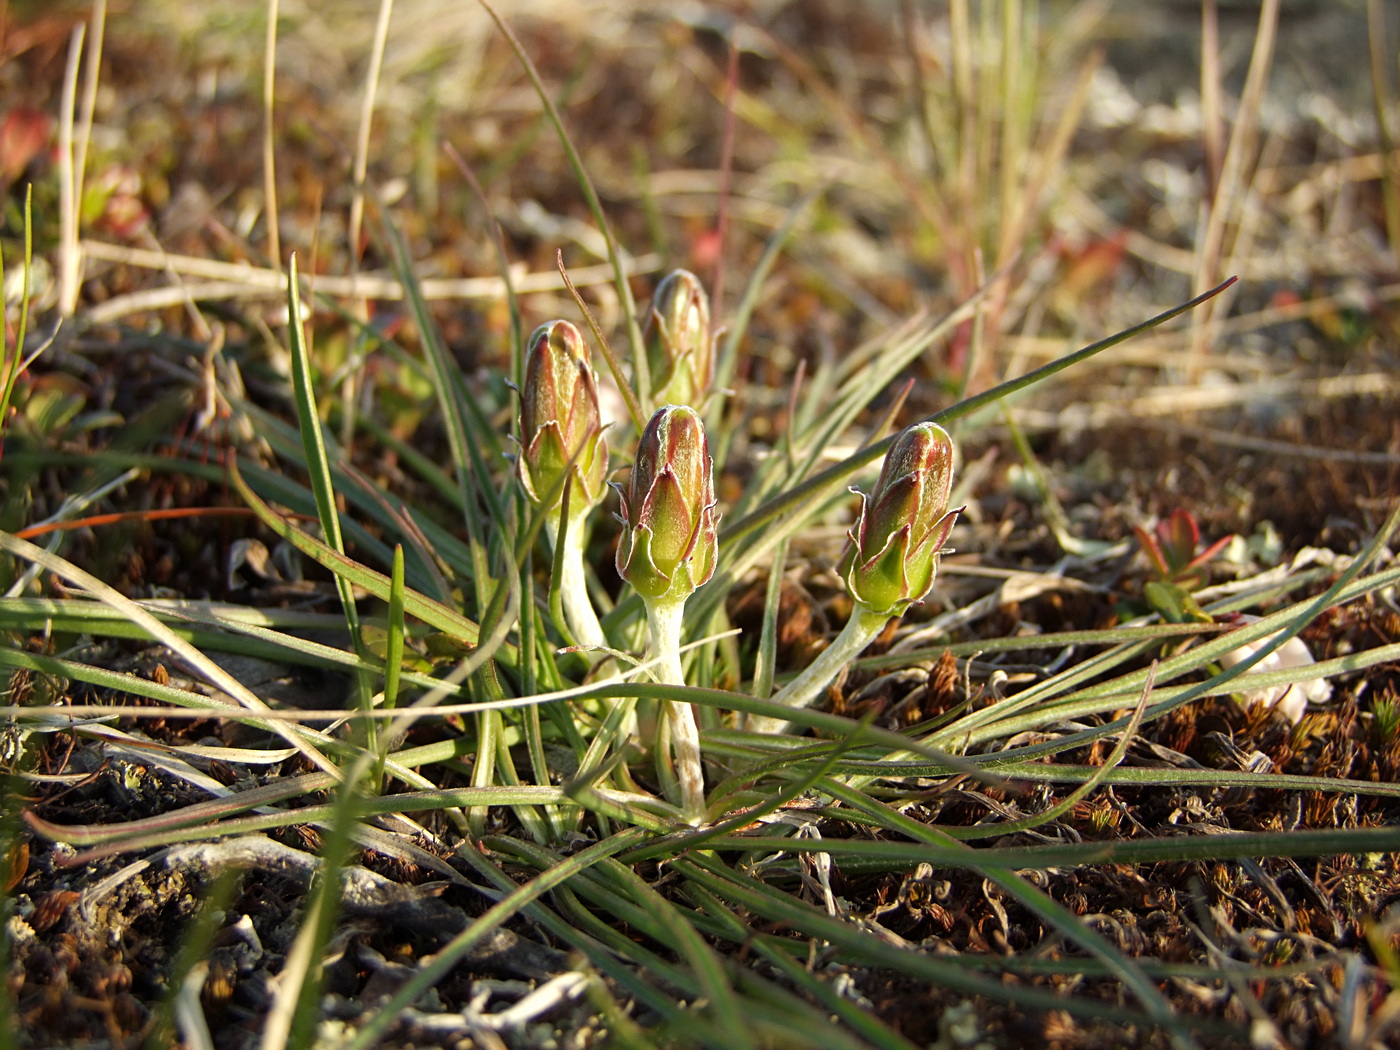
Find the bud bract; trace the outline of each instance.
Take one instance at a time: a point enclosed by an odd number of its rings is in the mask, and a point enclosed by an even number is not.
[[[568,321],[558,320],[539,326],[528,341],[524,388],[521,393],[520,422],[522,449],[517,461],[517,474],[531,502],[557,504],[562,497],[562,478],[572,459],[574,483],[571,493],[571,517],[595,504],[601,496],[607,470],[608,452],[600,423],[596,375],[592,367],[588,347],[578,329]]]
[[[713,575],[717,553],[717,521],[712,476],[712,464],[702,420],[691,407],[666,405],[657,411],[642,433],[628,488],[620,488],[623,530],[615,561],[619,575],[647,599],[682,601]]]
[[[714,364],[709,304],[707,295],[699,279],[687,270],[676,270],[665,277],[657,287],[645,326],[644,337],[653,403],[696,405],[708,391],[713,376]]]
[[[901,432],[888,452],[877,485],[869,499],[862,494],[862,504],[839,568],[852,597],[879,615],[896,616],[924,597],[932,586],[939,556],[960,510],[947,511],[952,482],[953,446],[949,435],[934,423],[919,423]]]

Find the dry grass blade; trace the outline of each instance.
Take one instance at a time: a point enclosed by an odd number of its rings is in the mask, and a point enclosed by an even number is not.
[[[144,609],[88,573],[34,545],[0,531],[0,548],[14,556],[32,562],[57,575],[101,601],[117,609],[131,621],[140,625],[149,635],[185,659],[211,683],[222,690],[244,707],[254,712],[265,712],[268,706],[240,682],[202,653],[192,647]],[[274,730],[316,766],[333,774],[337,772],[334,764],[315,743],[315,735],[278,726]]]
[[[1227,242],[1227,231],[1243,224],[1242,214],[1256,158],[1257,124],[1272,61],[1280,8],[1280,0],[1264,0],[1260,9],[1258,25],[1245,84],[1235,120],[1215,184],[1215,191],[1204,214],[1204,228],[1197,245],[1194,288],[1198,293],[1220,280],[1222,262],[1233,249]],[[1210,322],[1223,308],[1217,303],[1208,307],[1194,318],[1193,339],[1187,375],[1194,382],[1199,380],[1211,334]],[[1216,135],[1218,122],[1207,130],[1209,143]],[[1218,97],[1218,88],[1211,96]]]

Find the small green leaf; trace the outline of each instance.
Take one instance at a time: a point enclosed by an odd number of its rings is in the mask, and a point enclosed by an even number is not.
[[[1159,613],[1167,622],[1174,623],[1202,622],[1211,623],[1213,618],[1201,608],[1188,589],[1175,583],[1156,581],[1149,581],[1144,586],[1144,596],[1153,609]]]

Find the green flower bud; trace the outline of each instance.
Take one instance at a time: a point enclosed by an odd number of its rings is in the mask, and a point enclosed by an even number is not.
[[[712,478],[712,463],[702,421],[693,408],[667,405],[657,411],[642,433],[628,489],[620,488],[623,530],[616,557],[617,572],[645,598],[682,602],[713,575],[717,553],[717,519]]]
[[[531,336],[528,345],[524,388],[521,395],[520,422],[522,449],[517,461],[517,474],[530,500],[537,504],[549,499],[551,508],[562,498],[563,476],[572,458],[574,483],[570,497],[571,517],[595,504],[602,495],[607,470],[608,452],[600,424],[596,375],[591,365],[589,350],[579,330],[568,321],[558,320],[539,326]]]
[[[714,363],[709,304],[707,295],[699,279],[687,270],[676,270],[665,277],[657,287],[647,318],[644,337],[653,404],[698,404],[708,391],[713,377]]]
[[[897,616],[926,595],[932,585],[943,546],[961,509],[946,511],[952,484],[953,444],[948,434],[934,423],[919,423],[901,432],[888,453],[875,489],[869,500],[861,493],[862,504],[839,569],[853,598],[878,615]]]

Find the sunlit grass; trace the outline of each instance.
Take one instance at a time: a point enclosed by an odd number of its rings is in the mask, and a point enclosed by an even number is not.
[[[1201,597],[1202,622],[1135,624],[951,641],[936,625],[900,625],[891,651],[844,661],[859,676],[963,660],[959,702],[903,724],[884,706],[835,711],[782,702],[803,667],[779,666],[785,572],[805,558],[814,578],[834,564],[856,500],[909,415],[907,397],[966,448],[997,423],[989,410],[1102,366],[1102,354],[1200,307],[1223,289],[1221,217],[1203,242],[1195,297],[1031,370],[1009,370],[1013,319],[1024,314],[1030,271],[1096,65],[1088,20],[1055,37],[1036,4],[952,4],[947,82],[932,76],[913,5],[906,6],[923,166],[888,149],[807,57],[769,39],[829,119],[874,159],[880,192],[903,189],[954,278],[955,302],[909,310],[765,390],[752,377],[768,351],[762,308],[784,266],[833,224],[832,188],[810,148],[793,162],[801,188],[751,242],[735,306],[716,322],[713,390],[697,393],[721,503],[713,569],[657,632],[655,606],[613,575],[609,513],[595,509],[572,601],[595,602],[604,645],[573,646],[547,521],[556,492],[534,500],[508,459],[529,442],[516,417],[525,373],[519,277],[504,238],[495,244],[504,273],[471,293],[509,301],[510,321],[483,327],[476,369],[463,371],[415,256],[422,226],[407,207],[387,204],[366,158],[391,6],[385,2],[364,87],[349,229],[366,228],[386,273],[361,273],[357,235],[347,276],[322,274],[314,251],[239,274],[183,258],[177,271],[227,282],[199,302],[284,294],[287,311],[258,320],[278,369],[245,362],[281,399],[280,413],[212,353],[200,381],[221,429],[85,454],[38,440],[4,456],[7,471],[70,470],[82,464],[220,486],[314,579],[330,579],[336,613],[129,594],[39,541],[78,527],[86,539],[128,521],[101,514],[0,537],[17,588],[0,605],[12,691],[4,712],[23,756],[59,732],[121,764],[139,762],[206,800],[98,825],[26,817],[32,834],[74,846],[70,867],[205,841],[229,846],[304,827],[323,845],[260,1037],[266,1047],[317,1045],[326,974],[358,848],[371,849],[487,898],[471,915],[445,897],[452,921],[383,1003],[368,1004],[343,1032],[350,1047],[367,1047],[425,1019],[434,991],[500,928],[519,928],[567,950],[577,978],[559,996],[584,997],[618,1045],[910,1047],[898,1019],[880,1015],[863,990],[885,980],[909,981],[1027,1014],[1154,1030],[1178,1046],[1203,1045],[1239,1028],[1181,1005],[1163,979],[1266,984],[1325,969],[1337,952],[1281,969],[1199,953],[1189,964],[1130,949],[1052,892],[1046,871],[1400,852],[1400,830],[1388,825],[1183,835],[1159,825],[1085,841],[1072,814],[1126,790],[1171,792],[1193,787],[1397,798],[1387,781],[1132,763],[1128,757],[1185,704],[1321,677],[1346,682],[1400,658],[1396,643],[1336,653],[1311,666],[1251,674],[1251,666],[1334,608],[1384,603],[1400,581],[1392,554],[1400,510],[1387,510],[1331,570],[1280,571],[1228,598]],[[554,88],[508,21],[495,16],[593,221],[606,270],[533,275],[528,287],[588,331],[622,396],[608,439],[617,467],[631,467],[655,385],[629,256]],[[891,932],[857,880],[892,872],[917,881],[920,866],[979,884],[1041,928],[1054,951],[938,953]],[[215,659],[229,653],[329,672],[324,703],[298,709],[270,702]],[[1073,535],[1071,521],[1012,421],[1067,560],[1047,577],[1129,554],[1129,547]],[[175,959],[169,993],[148,1030],[201,1041],[198,958]],[[704,765],[701,796],[680,792],[662,711],[694,711]],[[91,654],[111,639],[153,644],[188,677],[175,682],[108,666]],[[1055,648],[1066,655],[1052,668],[971,690],[973,664]],[[736,91],[735,112],[793,146],[807,131]],[[26,351],[27,284],[16,338],[5,342],[4,422]],[[946,790],[987,803],[985,820],[942,820],[930,806]],[[758,637],[735,641],[734,600],[745,587],[761,593]],[[236,743],[190,742],[179,728],[198,719],[241,730]],[[936,355],[958,366],[937,399],[914,386]],[[87,318],[95,328],[154,305],[135,294]],[[1064,90],[1053,114],[1036,107],[1049,73]],[[387,324],[368,307],[381,293],[403,305]],[[196,915],[188,944],[208,944],[215,918]],[[72,224],[57,250],[76,267],[80,231]],[[1265,639],[1253,657],[1221,671],[1221,657]],[[1376,702],[1376,736],[1392,737],[1393,710]],[[270,225],[298,205],[268,194]],[[399,903],[439,899],[405,881]],[[857,655],[907,601],[865,631]],[[951,538],[959,548],[983,535],[968,527]],[[207,771],[237,770],[236,790]],[[810,693],[820,701],[836,667]]]

